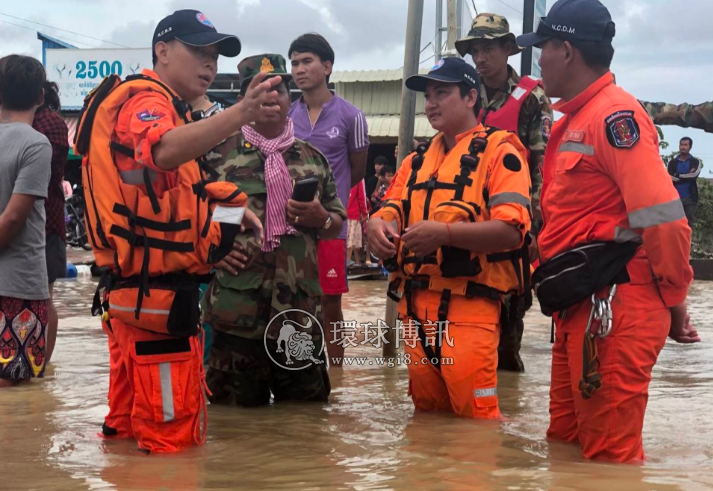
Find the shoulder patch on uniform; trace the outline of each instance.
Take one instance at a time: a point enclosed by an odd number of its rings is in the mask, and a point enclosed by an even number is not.
[[[542,135],[546,143],[550,139],[552,127],[552,118],[548,115],[542,115]]]
[[[513,172],[519,172],[522,167],[521,161],[513,154],[508,153],[504,158],[503,163],[505,168]]]
[[[640,139],[640,130],[633,111],[619,111],[612,114],[605,119],[605,127],[609,143],[614,147],[625,149],[632,148]]]
[[[148,110],[148,109],[135,114],[138,119],[143,122],[149,122],[159,120],[167,115],[155,109]]]

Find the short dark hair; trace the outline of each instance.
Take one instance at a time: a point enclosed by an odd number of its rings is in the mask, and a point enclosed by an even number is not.
[[[32,109],[40,100],[46,77],[45,69],[39,61],[32,57],[20,55],[8,55],[0,59],[0,104],[8,110],[25,111]]]
[[[682,138],[681,137],[680,143],[682,143],[684,141],[688,141],[689,143],[690,148],[692,148],[693,144],[692,138],[686,136]]]
[[[614,56],[615,50],[611,42],[578,41],[572,45],[579,50],[587,66],[591,68],[602,68],[608,70],[611,66],[612,61]]]
[[[469,86],[465,82],[460,82],[458,85],[460,92],[461,98],[465,98],[469,94],[471,90],[475,90],[478,92],[476,105],[474,107],[474,112],[477,118],[479,116],[481,109],[481,97],[479,91]]]
[[[387,165],[388,165],[389,161],[385,156],[380,156],[382,155],[378,156],[374,159],[374,164]]]
[[[54,82],[47,81],[43,84],[44,94],[44,106],[48,107],[51,111],[60,111],[61,105],[59,94],[59,90],[58,85]]]
[[[579,51],[586,65],[591,68],[610,69],[615,51],[611,41],[577,41],[569,43]],[[558,39],[551,39],[558,46],[563,45],[565,41]]]
[[[380,175],[382,177],[389,173],[394,174],[395,174],[395,170],[393,166],[389,165],[385,165],[381,170]]]
[[[332,48],[326,39],[322,35],[315,33],[308,33],[300,36],[292,42],[288,51],[288,57],[290,59],[293,53],[313,53],[319,57],[322,62],[328,61],[334,64],[335,58],[335,54]],[[329,82],[329,76],[327,76],[327,82]]]

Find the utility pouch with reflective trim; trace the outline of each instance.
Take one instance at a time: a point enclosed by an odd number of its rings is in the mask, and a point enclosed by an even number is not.
[[[110,318],[117,319],[125,323],[148,331],[180,337],[187,337],[196,335],[199,331],[200,309],[199,305],[200,297],[199,282],[183,282],[172,284],[155,283],[149,280],[149,294],[144,296],[139,304],[140,286],[134,282],[123,285],[119,283],[110,290],[108,297],[108,314]]]
[[[132,418],[160,423],[167,423],[195,416],[200,409],[199,399],[201,390],[199,376],[199,358],[195,339],[170,339],[169,340],[137,341],[130,353],[134,364],[132,372],[133,382],[137,388],[132,412]],[[182,435],[173,435],[172,441],[182,444],[178,448],[189,445],[192,441],[192,426],[177,426]],[[145,438],[145,444],[151,442],[152,438]]]
[[[632,243],[599,242],[581,246],[560,254],[543,264],[535,271],[532,280],[543,314],[550,316],[556,312],[560,312],[581,302],[608,285],[629,283],[629,276],[625,265],[636,255],[639,245]]]

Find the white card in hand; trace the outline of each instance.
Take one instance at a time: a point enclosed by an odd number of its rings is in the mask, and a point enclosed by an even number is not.
[[[214,210],[212,220],[216,222],[233,224],[240,225],[243,219],[245,212],[245,207],[228,207],[217,205]]]

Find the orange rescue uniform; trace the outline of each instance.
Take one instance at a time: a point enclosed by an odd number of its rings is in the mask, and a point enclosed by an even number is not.
[[[684,302],[693,273],[688,263],[691,235],[680,200],[659,157],[657,132],[649,116],[635,98],[614,84],[613,74],[608,72],[570,102],[561,101],[553,107],[565,115],[554,125],[544,161],[541,204],[545,226],[539,236],[540,259],[544,262],[563,252],[588,243],[609,241],[644,243],[627,267],[631,282],[619,286],[613,301],[613,330],[607,338],[597,339],[602,387],[590,400],[584,400],[578,388],[582,370],[583,340],[592,304],[586,301],[567,310],[566,315],[555,315],[557,334],[553,350],[549,438],[580,443],[585,458],[624,462],[644,459],[642,431],[652,369],[670,331],[670,308]]]
[[[431,411],[447,411],[466,417],[493,419],[500,417],[497,393],[497,348],[499,341],[502,294],[518,289],[518,276],[510,259],[500,262],[488,261],[485,255],[461,250],[448,274],[444,262],[446,247],[424,260],[424,264],[413,264],[414,259],[400,243],[398,258],[402,290],[418,280],[424,285],[404,294],[399,304],[399,312],[404,324],[405,349],[410,358],[409,370],[410,380],[409,392],[417,409]],[[480,125],[456,137],[456,147],[446,153],[443,133],[436,136],[423,156],[421,167],[413,181],[414,161],[420,157],[414,153],[404,160],[384,198],[384,207],[375,215],[386,221],[396,221],[401,234],[407,226],[426,219],[450,223],[474,221],[500,220],[517,227],[521,234],[521,247],[530,228],[530,175],[523,156],[527,153],[515,135],[502,131],[493,131]],[[440,368],[424,360],[429,358],[412,323],[412,317],[424,323],[425,337],[433,344],[439,329],[443,336]],[[468,149],[476,141],[487,137],[487,147],[484,143],[475,169],[464,173],[461,158],[474,154]],[[469,181],[459,198],[453,183]],[[478,289],[487,290],[489,297],[471,294]],[[482,269],[481,273],[468,272],[476,262]],[[436,321],[443,317],[449,322],[444,326]]]
[[[97,264],[112,271],[103,277],[95,301],[94,314],[104,311],[103,327],[108,336],[110,357],[109,413],[102,429],[106,437],[136,438],[140,449],[155,452],[173,452],[204,442],[206,420],[201,430],[200,414],[205,412],[204,378],[202,345],[198,335],[198,287],[200,276],[210,272],[209,261],[216,261],[231,248],[236,225],[228,225],[211,221],[212,210],[218,202],[227,206],[239,206],[246,201],[235,185],[228,183],[204,183],[198,162],[192,161],[168,172],[155,165],[152,151],[164,134],[183,124],[189,107],[160,82],[155,72],[144,70],[141,76],[119,84],[117,79],[107,79],[88,100],[80,128],[77,146],[84,155],[83,172],[88,201],[87,220]]]

